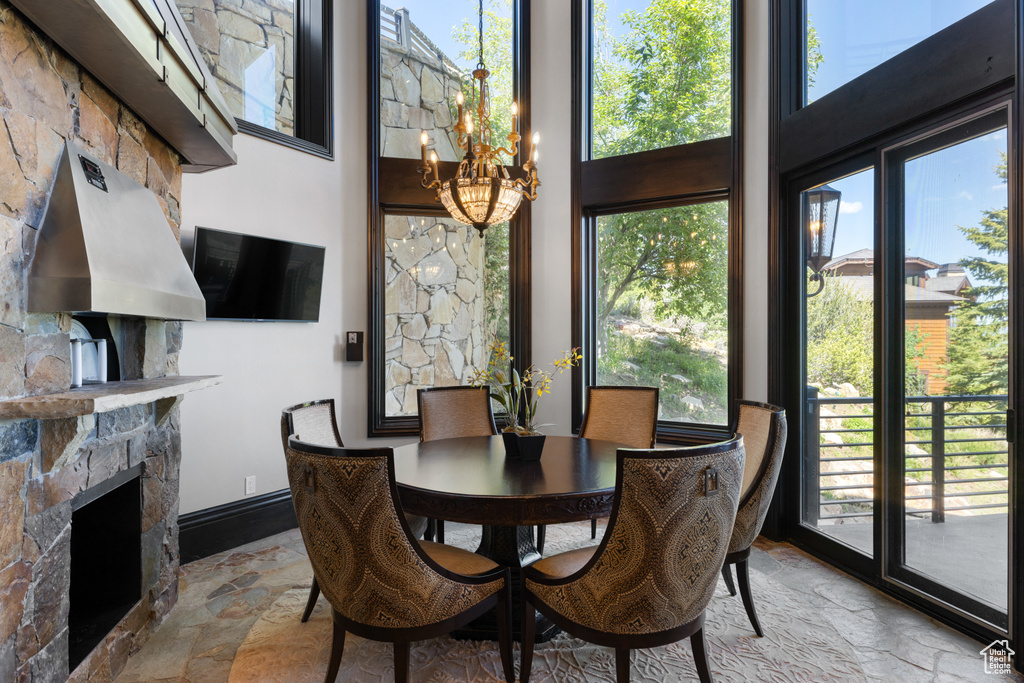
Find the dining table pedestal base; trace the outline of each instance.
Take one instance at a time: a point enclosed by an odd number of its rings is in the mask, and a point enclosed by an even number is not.
[[[523,599],[521,585],[521,570],[542,558],[534,542],[534,528],[530,526],[483,526],[480,546],[476,552],[503,566],[510,568],[511,578],[513,636],[516,641],[522,641],[522,621]],[[467,640],[498,640],[496,610],[492,610],[452,633],[454,638]],[[548,641],[560,632],[559,628],[538,612],[535,642],[539,643]]]

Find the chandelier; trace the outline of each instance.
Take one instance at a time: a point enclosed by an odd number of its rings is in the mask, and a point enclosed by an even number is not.
[[[492,131],[490,119],[490,95],[487,79],[490,73],[485,67],[483,55],[483,0],[479,1],[479,60],[473,73],[476,121],[475,127],[471,110],[464,113],[464,97],[461,91],[456,96],[458,114],[453,130],[458,133],[458,147],[466,151],[454,177],[442,182],[438,172],[436,152],[431,151],[429,164],[427,158],[428,133],[421,133],[421,163],[418,169],[423,187],[436,190],[436,198],[455,220],[475,227],[481,235],[488,226],[509,220],[516,212],[523,198],[532,201],[536,199],[539,183],[536,166],[539,134],[533,133],[530,150],[522,167],[523,177],[513,179],[501,161],[502,154],[515,158],[521,138],[518,132],[518,106],[514,101],[511,106],[512,124],[507,139],[508,147],[495,147],[492,143]],[[474,128],[478,134],[474,142]]]

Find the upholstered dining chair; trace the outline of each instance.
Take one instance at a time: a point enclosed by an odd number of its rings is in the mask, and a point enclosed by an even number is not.
[[[401,511],[394,474],[394,456],[392,448],[348,449],[304,443],[291,435],[286,451],[288,478],[302,537],[318,583],[332,608],[333,641],[325,683],[334,683],[339,671],[347,633],[394,644],[395,681],[401,683],[408,680],[411,642],[444,635],[496,607],[498,620],[500,657],[505,680],[513,683],[510,571],[473,552],[426,541],[416,543]]]
[[[659,389],[652,387],[622,386],[587,386],[586,407],[579,435],[582,438],[596,439],[620,443],[631,448],[653,448],[655,444],[659,401]],[[538,551],[543,553],[545,529],[542,525],[538,530]],[[592,539],[597,537],[597,518],[592,518],[591,523]]]
[[[537,616],[534,608],[571,635],[596,644],[615,648],[617,682],[628,682],[630,649],[662,646],[689,637],[700,682],[712,683],[703,631],[705,610],[714,592],[734,525],[744,468],[743,437],[737,435],[722,443],[675,449],[653,450],[620,449],[617,454],[616,486],[610,524],[599,546],[576,549],[543,559],[523,570],[524,603],[521,683],[529,683]]]
[[[747,457],[745,462],[741,496],[735,524],[722,572],[722,576],[731,595],[736,596],[736,591],[730,567],[735,563],[742,602],[756,634],[760,637],[763,633],[750,592],[748,561],[751,545],[759,534],[765,520],[779,476],[787,434],[787,423],[784,409],[768,404],[740,400],[738,404],[737,432],[743,436],[746,446]]]
[[[281,427],[283,446],[287,454],[287,443],[289,436],[296,435],[304,442],[318,445],[344,447],[338,428],[333,399],[324,399],[295,405],[282,410]],[[306,607],[301,620],[304,624],[309,618],[320,594],[320,588],[314,575]],[[406,520],[415,538],[423,535],[429,523],[426,518],[413,515],[406,515]]]
[[[420,442],[471,436],[491,436],[497,434],[488,387],[450,386],[417,389],[417,398],[420,435]],[[444,519],[431,520],[425,537],[432,541],[435,534],[437,542],[444,543]]]

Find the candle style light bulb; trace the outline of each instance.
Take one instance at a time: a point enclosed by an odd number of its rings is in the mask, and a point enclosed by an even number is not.
[[[513,117],[517,117],[519,112],[518,104],[514,101],[513,101],[511,105],[511,110]]]
[[[428,143],[429,138],[426,132],[422,132],[421,135],[421,144],[425,147]]]
[[[421,134],[421,160],[424,165],[426,164],[426,151],[429,138],[427,134],[424,130]]]
[[[472,118],[467,115],[466,119],[467,133],[472,135],[473,131],[473,123]]]
[[[456,101],[457,105],[462,106],[464,101],[464,96],[462,92],[461,91],[457,93],[456,97]]]

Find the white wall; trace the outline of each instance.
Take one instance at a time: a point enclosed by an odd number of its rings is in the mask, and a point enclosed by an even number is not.
[[[366,69],[365,2],[339,2],[335,4],[335,161],[325,160],[241,134],[234,139],[239,165],[202,175],[186,175],[183,184],[182,217],[183,232],[200,225],[327,246],[321,321],[315,324],[211,322],[186,324],[180,363],[181,374],[224,374],[222,386],[187,396],[182,408],[181,513],[186,513],[243,498],[243,477],[257,475],[257,494],[287,488],[279,431],[280,408],[300,401],[332,397],[338,402],[341,432],[347,446],[367,445],[367,363],[343,363],[341,341],[345,330],[367,330],[366,256],[367,252],[366,161]],[[535,362],[546,364],[571,345],[570,78],[570,3],[559,0],[533,1],[533,109],[535,129],[541,133],[540,177],[543,184],[533,208],[533,348]],[[747,2],[747,54],[744,276],[745,300],[745,397],[762,399],[766,396],[767,170],[768,3]],[[547,433],[569,434],[571,391],[568,373],[556,378],[553,394],[543,399],[541,421],[554,423]],[[395,445],[413,440],[373,440],[372,445]]]

